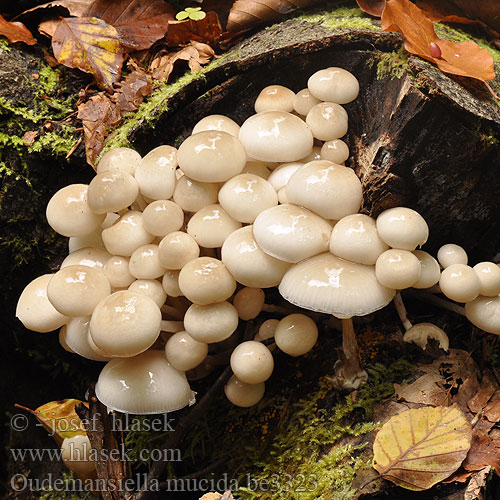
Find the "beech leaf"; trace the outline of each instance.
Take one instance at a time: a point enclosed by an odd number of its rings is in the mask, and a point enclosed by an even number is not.
[[[456,407],[440,407],[426,407],[408,410],[393,417],[384,425],[377,434],[373,446],[374,455],[373,466],[382,477],[404,488],[417,491],[426,490],[449,476],[459,468],[471,447],[472,429],[464,414]]]
[[[183,21],[173,21],[169,23],[167,42],[171,46],[175,46],[195,41],[216,45],[222,32],[221,26],[219,22],[216,12],[208,12],[203,19],[196,21],[190,19]]]
[[[84,15],[101,19],[114,27],[118,32],[121,43],[127,50],[137,50],[148,49],[158,40],[164,37],[167,31],[169,23],[175,16],[175,11],[165,0],[95,0]]]
[[[271,21],[292,12],[297,9],[313,5],[318,0],[236,0],[230,10],[227,25],[227,30],[233,32],[247,30],[259,24]]]
[[[37,43],[35,39],[32,35],[30,31],[20,22],[8,22],[0,14],[0,35],[5,36],[11,43],[20,42],[25,43],[29,45],[33,45]]]
[[[113,85],[120,79],[122,66],[124,58],[116,29],[100,19],[89,17],[82,18],[62,18],[52,38],[52,46],[55,58],[62,64],[72,68],[78,68],[85,72],[93,74],[98,84],[103,88],[111,90]]]
[[[359,7],[365,12],[373,16],[377,17],[381,17],[383,11],[385,6],[385,0],[356,0]]]
[[[17,18],[24,17],[25,15],[33,13],[42,10],[52,9],[59,8],[65,9],[70,16],[80,17],[83,16],[89,7],[89,5],[95,0],[57,0],[42,4],[34,7],[27,10],[15,17]]]

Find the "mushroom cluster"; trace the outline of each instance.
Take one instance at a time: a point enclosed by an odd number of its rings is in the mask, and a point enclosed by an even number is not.
[[[67,186],[56,192],[46,207],[48,224],[58,233],[69,238],[69,254],[57,272],[34,279],[20,295],[16,316],[32,331],[47,332],[60,328],[60,344],[67,350],[96,361],[106,362],[96,385],[96,395],[109,409],[140,414],[173,411],[195,402],[186,374],[195,379],[203,364],[214,362],[220,345],[233,350],[229,361],[234,374],[224,389],[227,397],[233,404],[245,407],[257,404],[274,369],[273,348],[295,357],[310,352],[318,339],[318,328],[309,316],[299,313],[261,322],[256,337],[236,345],[232,340],[240,322],[256,319],[264,308],[264,288],[277,287],[287,301],[306,310],[332,314],[343,320],[343,356],[334,367],[339,387],[354,388],[367,378],[361,366],[351,317],[367,315],[390,304],[398,290],[410,287],[428,288],[438,284],[454,300],[467,299],[470,312],[490,307],[475,297],[481,292],[489,300],[500,292],[499,276],[493,286],[493,270],[486,263],[469,269],[451,249],[445,249],[438,258],[445,268],[442,274],[435,258],[417,248],[426,242],[429,230],[419,213],[401,206],[384,211],[376,220],[359,212],[362,202],[362,184],[353,170],[345,165],[350,150],[341,139],[348,130],[348,116],[342,105],[356,99],[360,88],[355,77],[344,69],[331,67],[312,74],[306,88],[296,93],[278,84],[264,88],[255,102],[255,113],[240,126],[222,114],[203,117],[179,148],[161,145],[142,157],[135,151],[124,147],[110,150],[102,157],[90,185],[78,184]],[[472,274],[477,282],[475,292],[463,292],[461,285]]]

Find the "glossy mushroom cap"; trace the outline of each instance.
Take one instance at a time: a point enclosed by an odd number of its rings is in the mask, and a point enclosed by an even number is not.
[[[420,275],[417,281],[412,286],[413,288],[422,289],[429,288],[438,283],[441,275],[441,272],[439,264],[429,253],[420,250],[416,250],[412,253],[420,260],[421,270]]]
[[[111,256],[103,247],[86,247],[77,250],[71,253],[65,258],[61,264],[60,269],[72,265],[81,265],[91,267],[97,270],[103,270],[105,264]]]
[[[180,290],[178,281],[179,277],[180,270],[167,270],[164,275],[162,279],[162,286],[168,297],[178,297],[183,295],[182,291]]]
[[[190,261],[197,258],[200,250],[198,245],[194,238],[188,234],[181,231],[176,231],[166,235],[160,242],[158,250],[159,262],[164,268],[172,270],[177,270],[181,268]]]
[[[143,225],[146,231],[153,235],[162,237],[172,232],[177,231],[181,228],[184,222],[184,214],[182,208],[174,202],[166,200],[156,200],[149,204],[143,211]]]
[[[283,318],[277,325],[274,336],[276,344],[280,350],[294,357],[300,356],[310,351],[316,343],[318,336],[318,329],[314,321],[304,314],[292,314]]]
[[[293,105],[295,96],[294,92],[286,87],[279,85],[271,85],[263,89],[258,96],[255,102],[255,112],[258,113],[269,111],[277,111],[292,112],[294,108]]]
[[[226,116],[220,115],[209,115],[200,120],[194,127],[192,131],[192,135],[196,134],[200,132],[212,130],[221,131],[225,132],[235,137],[238,137],[240,126],[230,118]]]
[[[314,138],[323,141],[330,141],[341,138],[347,133],[348,127],[345,110],[338,104],[330,102],[321,102],[312,108],[307,115],[306,122],[310,128]]]
[[[184,212],[196,212],[209,205],[218,203],[218,196],[219,184],[215,183],[198,182],[184,175],[177,181],[173,197],[174,202],[178,204]]]
[[[385,287],[399,290],[411,287],[419,278],[421,270],[421,265],[419,259],[412,253],[406,250],[390,249],[381,254],[378,258],[375,265],[375,273],[378,281]]]
[[[245,341],[237,346],[232,353],[230,360],[230,365],[235,376],[240,380],[248,384],[256,384],[264,382],[271,376],[274,368],[274,362],[272,354],[266,346],[259,342],[255,341]]]
[[[151,350],[131,358],[116,358],[107,363],[101,372],[95,389],[98,399],[109,408],[123,413],[146,414],[164,413],[177,410],[194,403],[195,397],[189,386],[184,373],[173,368],[167,361],[164,351]]]
[[[47,286],[47,296],[49,300],[60,313],[70,317],[87,316],[91,315],[97,304],[111,293],[111,287],[109,281],[103,273],[87,266],[73,265],[64,268],[55,273]]]
[[[18,300],[16,310],[16,316],[23,324],[26,328],[37,332],[44,333],[52,331],[64,325],[70,319],[62,314],[52,305],[47,296],[47,287],[54,274],[46,274],[36,278],[25,287]]]
[[[208,352],[208,344],[196,340],[184,330],[180,332],[176,333],[166,342],[165,350],[166,358],[171,365],[178,370],[183,371],[187,371],[192,369],[199,365],[207,356]]]
[[[324,160],[308,162],[300,169],[292,175],[286,187],[286,192],[290,203],[300,205],[329,220],[338,220],[347,215],[358,213],[362,200],[362,191],[361,182],[352,169]]]
[[[335,225],[332,232],[329,247],[331,253],[337,256],[350,261],[368,265],[374,265],[381,254],[389,248],[387,244],[379,237],[376,227],[376,221],[367,215],[359,214],[353,214],[342,218]]]
[[[220,342],[229,338],[236,329],[238,325],[238,313],[235,307],[227,301],[218,303],[203,305],[192,304],[185,313],[184,322],[185,329],[196,341],[207,343]]]
[[[63,337],[66,344],[73,352],[87,359],[103,362],[106,362],[110,360],[110,356],[108,356],[96,346],[91,337],[89,329],[90,325],[90,316],[72,318],[61,330],[61,336]]]
[[[270,175],[270,168],[268,167],[269,163],[268,162],[254,161],[247,161],[247,162],[241,174],[247,173],[255,175],[267,180]]]
[[[337,164],[343,164],[348,159],[349,155],[349,149],[346,143],[340,139],[336,139],[325,142],[321,148],[320,155],[321,159],[330,161]]]
[[[47,205],[46,214],[47,220],[50,226],[58,233],[66,237],[77,236],[83,236],[92,232],[99,228],[106,215],[93,213],[87,201],[88,186],[84,184],[72,184],[62,188],[54,194]]]
[[[358,81],[354,75],[345,69],[336,67],[330,67],[318,71],[309,78],[307,86],[313,96],[323,101],[329,101],[341,104],[349,103],[358,97],[359,90],[359,85]]]
[[[443,330],[435,325],[430,323],[420,323],[414,325],[406,331],[403,338],[407,342],[413,342],[419,346],[423,351],[426,347],[429,339],[433,339],[439,342],[439,347],[447,352],[449,348],[449,338]]]
[[[268,339],[274,337],[275,332],[278,324],[279,324],[279,319],[268,319],[261,324],[259,328],[258,332],[253,340],[259,341],[263,341]]]
[[[487,297],[479,296],[474,300],[465,304],[465,313],[469,321],[477,327],[487,332],[500,335],[500,297]]]
[[[378,217],[376,221],[377,230],[381,238],[391,247],[411,251],[415,250],[417,246],[422,246],[427,240],[429,234],[429,230],[427,224],[421,215],[417,212],[409,208],[403,207],[396,207],[384,211]]]
[[[208,248],[217,248],[221,247],[228,236],[237,229],[241,228],[242,224],[233,218],[223,209],[221,205],[213,204],[205,207],[192,216],[187,225],[187,232],[201,247]]]
[[[242,172],[246,162],[246,153],[243,146],[237,138],[225,132],[219,131],[206,131],[195,134],[189,137],[183,142],[178,151],[178,158],[179,166],[185,174],[192,179],[202,182],[224,182],[232,177]]]
[[[236,282],[224,264],[224,263],[217,259],[209,257],[200,257],[190,261],[181,269],[179,276],[179,288],[186,297],[195,304],[204,305],[225,301],[232,295],[236,287]]]
[[[173,195],[176,182],[175,172],[177,167],[177,151],[173,146],[164,145],[153,149],[144,157],[136,168],[135,175],[141,194],[152,200],[167,200]]]
[[[260,248],[269,255],[286,262],[295,263],[312,256],[327,251],[332,230],[331,225],[324,219],[304,208],[290,204],[282,204],[264,211],[259,214],[253,226],[253,235]]]
[[[320,100],[313,96],[307,87],[306,89],[303,89],[296,94],[293,100],[293,108],[295,112],[302,116],[306,116],[312,107],[320,103]]]
[[[265,383],[263,382],[256,384],[248,384],[241,381],[235,376],[233,375],[225,386],[224,391],[227,398],[231,403],[237,406],[246,408],[257,404],[263,397],[265,390]]]
[[[494,262],[482,262],[475,265],[473,269],[479,279],[481,287],[480,288],[480,295],[491,297],[499,296],[500,292],[500,268]]]
[[[468,261],[468,257],[466,252],[461,246],[454,244],[444,244],[438,251],[437,257],[440,264],[443,268],[447,267],[454,264],[460,264],[467,265]]]
[[[110,283],[111,287],[116,288],[128,287],[136,278],[130,273],[129,264],[129,258],[121,256],[111,256],[105,264],[103,271]]]
[[[129,265],[130,272],[136,279],[153,279],[161,277],[164,275],[166,269],[161,264],[159,256],[159,246],[152,244],[148,244],[140,247],[133,252],[130,258]]]
[[[91,336],[97,347],[109,356],[128,357],[135,356],[149,348],[156,340],[160,332],[161,314],[159,307],[152,299],[143,294],[126,290],[113,293],[101,301],[96,307],[91,317],[90,328]]]
[[[291,303],[309,310],[348,317],[366,315],[385,307],[394,298],[395,290],[384,287],[376,280],[374,267],[350,262],[336,257],[329,253],[325,253],[313,257],[291,267],[282,279],[279,289],[282,296]]]
[[[452,264],[443,270],[439,281],[439,285],[442,293],[452,300],[459,302],[469,302],[475,299],[479,294],[481,287],[481,282],[472,268],[463,264]]]
[[[313,136],[308,126],[298,117],[282,111],[268,111],[251,116],[243,124],[240,129],[239,138],[249,156],[257,160],[273,162],[290,162],[297,161],[310,153],[313,145]]]
[[[260,288],[245,287],[238,291],[234,296],[233,303],[238,312],[239,318],[246,321],[256,318],[260,313],[264,305],[265,299],[264,291]]]
[[[277,192],[286,186],[288,182],[291,177],[297,170],[303,166],[303,163],[299,162],[293,162],[289,163],[285,163],[273,170],[268,179],[268,181],[273,187]]]
[[[136,151],[126,147],[121,147],[117,148],[114,148],[106,152],[102,157],[97,166],[97,174],[110,171],[121,171],[133,176],[137,166],[141,160],[141,156]]]
[[[95,176],[89,184],[87,196],[90,209],[97,214],[105,214],[109,212],[117,212],[130,206],[137,198],[139,191],[139,187],[135,178],[126,172],[114,170],[102,173]]]
[[[159,281],[152,279],[142,279],[140,280],[135,280],[129,285],[128,290],[132,292],[142,293],[152,299],[160,308],[164,305],[167,298],[167,295]]]
[[[96,468],[95,463],[92,459],[92,447],[89,439],[87,435],[77,435],[63,439],[61,446],[61,458],[68,469],[80,475],[87,475],[95,473]]]

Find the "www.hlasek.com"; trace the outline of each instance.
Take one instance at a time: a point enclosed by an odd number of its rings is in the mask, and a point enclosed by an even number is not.
[[[147,490],[152,491],[181,492],[237,491],[282,492],[292,491],[296,493],[305,493],[315,491],[318,485],[318,479],[316,475],[310,474],[306,475],[300,474],[293,476],[289,474],[274,474],[265,479],[256,479],[249,473],[239,480],[229,477],[227,473],[217,477],[213,476],[209,478],[186,478],[170,479],[161,482],[156,479],[147,479],[147,474],[137,474],[133,477],[121,480],[87,479],[74,478],[70,479],[63,479],[50,473],[43,479],[37,479],[29,478],[23,474],[17,474],[12,477],[10,482],[11,488],[15,491],[44,491],[51,490],[55,491],[76,492],[93,491],[91,492],[118,491],[134,492]]]

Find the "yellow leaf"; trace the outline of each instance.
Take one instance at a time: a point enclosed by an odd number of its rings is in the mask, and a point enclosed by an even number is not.
[[[425,407],[406,411],[393,417],[381,428],[376,437],[373,447],[374,454],[373,467],[379,472],[381,476],[404,488],[417,491],[428,489],[448,477],[459,468],[471,445],[472,435],[471,426],[461,411],[456,407]]]

